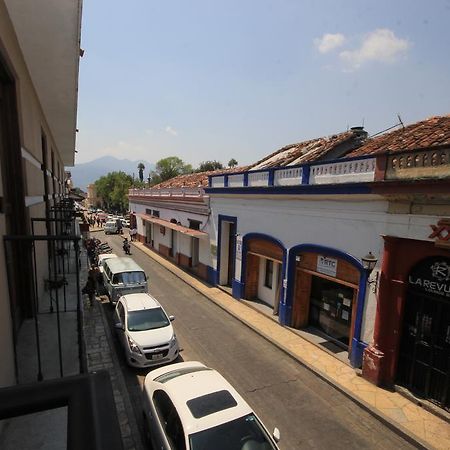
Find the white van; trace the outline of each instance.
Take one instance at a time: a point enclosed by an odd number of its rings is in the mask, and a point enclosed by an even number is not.
[[[126,294],[148,292],[147,278],[144,271],[132,258],[126,257],[108,258],[103,265],[103,277],[104,285],[111,303],[115,305],[120,297]]]
[[[117,219],[113,219],[107,221],[104,226],[104,230],[105,234],[117,234],[121,232],[122,227],[122,223]]]

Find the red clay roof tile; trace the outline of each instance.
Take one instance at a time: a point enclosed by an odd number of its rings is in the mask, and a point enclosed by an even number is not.
[[[372,138],[369,138],[364,144],[345,156],[351,157],[385,153],[398,153],[406,151],[412,151],[428,147],[450,145],[450,115],[433,117]]]

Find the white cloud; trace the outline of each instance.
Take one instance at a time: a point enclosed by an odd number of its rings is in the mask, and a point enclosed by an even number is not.
[[[409,40],[398,38],[390,29],[377,29],[366,35],[361,44],[360,48],[353,50],[347,50],[343,51],[339,54],[340,58],[350,69],[354,70],[359,68],[365,63],[372,61],[387,63],[395,62],[399,58],[406,53],[410,46]]]
[[[315,46],[316,46],[320,53],[326,53],[339,47],[343,45],[345,41],[344,35],[339,33],[333,34],[326,33],[320,38],[316,38],[314,41]]]
[[[165,128],[165,130],[166,132],[175,136],[179,135],[178,134],[178,131],[174,129],[169,125],[168,124]]]

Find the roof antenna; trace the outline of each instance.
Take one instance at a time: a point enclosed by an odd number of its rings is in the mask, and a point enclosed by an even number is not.
[[[400,123],[401,124],[403,129],[405,129],[405,127],[399,114],[397,114],[398,119]]]

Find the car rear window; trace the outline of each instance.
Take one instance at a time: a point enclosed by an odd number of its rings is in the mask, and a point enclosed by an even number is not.
[[[207,394],[187,401],[187,405],[192,414],[196,418],[201,418],[214,413],[237,406],[237,402],[228,390],[222,390],[216,392]]]
[[[159,376],[153,380],[160,383],[165,383],[173,379],[183,375],[201,371],[207,371],[212,370],[212,369],[205,367],[189,367],[185,368],[174,370]]]

